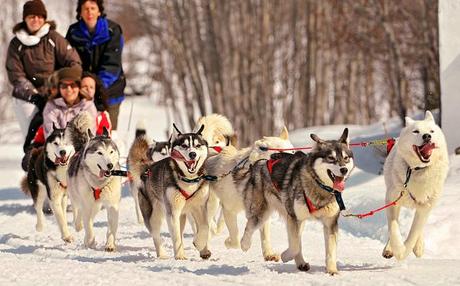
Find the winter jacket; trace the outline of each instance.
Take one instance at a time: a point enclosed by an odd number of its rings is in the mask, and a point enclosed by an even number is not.
[[[13,86],[13,96],[23,100],[30,101],[32,95],[38,93],[46,93],[45,81],[56,70],[63,67],[69,67],[75,65],[82,65],[78,53],[69,44],[67,40],[56,31],[54,22],[46,22],[36,34],[30,35],[26,29],[25,23],[21,22],[14,27],[13,32],[15,36],[10,42],[8,49],[6,63],[6,68],[9,80]]]
[[[99,17],[93,34],[91,34],[83,20],[78,21],[70,26],[67,33],[66,38],[70,43],[76,49],[82,60],[82,66],[84,71],[88,71],[96,74],[101,80],[108,93],[108,104],[113,105],[122,102],[124,98],[124,89],[126,85],[126,81],[122,66],[122,52],[124,41],[121,27],[116,23],[103,17]]]
[[[45,139],[52,133],[53,129],[53,122],[57,128],[65,128],[68,122],[70,122],[75,116],[81,112],[86,111],[91,115],[94,121],[93,127],[91,131],[94,135],[95,131],[97,111],[93,101],[87,101],[86,99],[82,98],[80,102],[76,104],[69,108],[62,97],[59,97],[48,101],[43,112],[43,122],[45,134]]]

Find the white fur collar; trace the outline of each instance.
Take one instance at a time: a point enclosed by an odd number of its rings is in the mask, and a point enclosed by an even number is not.
[[[17,32],[16,31],[16,36],[24,46],[32,46],[37,45],[40,41],[42,37],[48,34],[50,29],[50,25],[49,23],[45,23],[39,30],[36,34],[32,35],[31,35],[24,29],[22,29]]]

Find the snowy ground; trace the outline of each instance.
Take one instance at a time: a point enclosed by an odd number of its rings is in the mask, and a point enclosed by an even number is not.
[[[381,254],[386,238],[386,226],[383,212],[365,220],[341,218],[338,252],[338,264],[340,275],[332,277],[325,274],[324,257],[324,245],[321,225],[314,222],[307,222],[303,236],[304,256],[311,266],[309,273],[298,272],[293,262],[287,263],[264,262],[260,251],[258,235],[254,236],[253,246],[246,254],[239,250],[227,250],[223,244],[227,231],[211,240],[212,258],[206,261],[201,260],[193,246],[191,230],[186,228],[185,242],[188,261],[158,260],[155,256],[152,241],[144,226],[136,223],[133,201],[126,186],[123,190],[118,236],[118,251],[114,253],[103,252],[106,227],[106,217],[103,210],[96,218],[95,228],[98,245],[96,250],[83,248],[83,234],[71,230],[76,240],[71,244],[66,244],[61,240],[54,216],[48,216],[45,230],[41,233],[34,232],[35,215],[31,205],[32,200],[20,191],[18,185],[23,174],[19,164],[22,153],[17,123],[0,125],[0,285],[108,285],[141,285],[163,283],[171,285],[227,285],[240,284],[263,285],[370,285],[459,285],[460,249],[460,208],[460,197],[457,193],[460,182],[460,158],[451,157],[451,170],[439,205],[432,213],[425,232],[427,250],[423,258],[417,259],[412,255],[404,262],[382,259]],[[378,152],[369,148],[356,150],[358,165],[347,184],[344,199],[349,210],[365,211],[382,205],[385,191],[383,177],[374,173],[380,166]],[[133,130],[138,117],[144,117],[148,123],[149,135],[164,140],[164,113],[147,98],[135,98],[124,103],[121,115],[124,119],[119,131],[129,147],[133,137]],[[340,136],[343,126],[329,126],[307,130],[299,130],[291,133],[295,145],[309,144],[305,141],[311,131],[329,138]],[[275,249],[282,252],[287,246],[284,222],[275,215],[272,225],[272,241]],[[383,133],[379,125],[365,127],[350,126],[352,138],[360,141],[371,137],[381,138]],[[406,210],[402,215],[403,232],[407,233],[412,214]],[[171,241],[165,224],[163,232],[167,249],[172,253]],[[134,113],[130,125],[128,120],[132,105]],[[240,227],[244,225],[244,216],[239,216]],[[390,123],[390,128],[397,128],[397,124]],[[361,169],[370,169],[372,174]]]

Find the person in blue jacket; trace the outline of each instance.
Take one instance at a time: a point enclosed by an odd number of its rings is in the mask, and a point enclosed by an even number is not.
[[[108,99],[108,111],[112,125],[113,130],[117,130],[118,116],[121,103],[124,99],[124,90],[126,83],[122,65],[122,53],[124,41],[120,25],[106,18],[104,10],[103,0],[78,0],[77,9],[77,22],[71,25],[67,32],[66,38],[69,42],[77,51],[82,61],[82,65],[83,71],[87,71],[96,74],[102,82],[107,91]]]

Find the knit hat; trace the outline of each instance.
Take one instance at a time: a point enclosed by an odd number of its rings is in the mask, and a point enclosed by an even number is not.
[[[32,15],[34,15],[43,16],[46,20],[47,16],[47,12],[44,3],[40,0],[32,0],[26,2],[23,7],[23,21],[27,16]]]
[[[82,71],[81,67],[77,65],[75,65],[71,67],[65,67],[59,70],[58,73],[58,78],[59,82],[65,80],[71,80],[76,82],[80,82],[81,81],[81,77]]]

